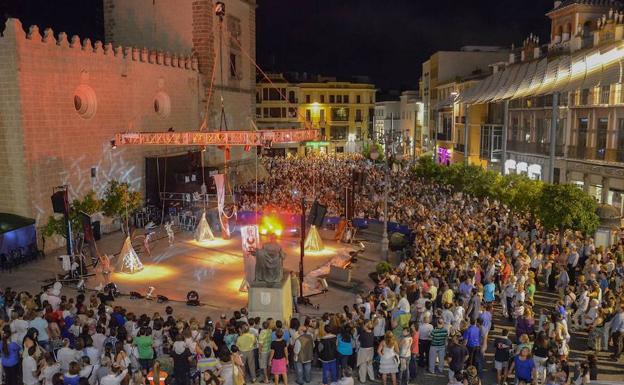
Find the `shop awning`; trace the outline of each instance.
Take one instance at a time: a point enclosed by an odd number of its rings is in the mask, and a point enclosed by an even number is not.
[[[541,95],[550,93],[554,87],[555,83],[556,83],[558,71],[559,67],[560,59],[557,58],[548,62],[543,81],[537,92]]]
[[[588,54],[585,58],[586,68],[586,72],[585,77],[582,84],[580,88],[583,89],[587,89],[592,88],[597,86],[601,84],[602,66],[602,56],[600,51],[596,50],[588,53]]]
[[[503,99],[508,99],[512,98],[515,93],[520,85],[526,74],[528,69],[527,63],[517,65],[518,69],[517,73],[513,82],[503,95]]]
[[[537,69],[538,62],[534,61],[529,63],[525,77],[522,79],[520,84],[513,97],[514,98],[518,98],[526,96],[530,94],[530,86],[534,76],[535,76]]]
[[[515,78],[520,67],[521,66],[517,66],[517,65],[503,71],[502,72],[502,77],[498,89],[493,98],[493,101],[501,100],[513,82]]]
[[[576,53],[572,55],[571,60],[570,75],[569,82],[562,87],[559,91],[568,92],[575,91],[581,87],[585,78],[587,65],[586,64],[586,53]]]
[[[536,71],[527,91],[528,94],[538,93],[539,88],[544,84],[545,77],[548,65],[548,58],[544,58],[537,63]]]
[[[550,92],[554,92],[556,90],[561,90],[568,83],[570,78],[571,62],[571,58],[568,56],[564,56],[560,58],[557,73],[557,77],[555,82]]]
[[[555,92],[569,92],[581,89],[591,88],[601,85],[611,85],[624,81],[624,42],[618,42],[587,50],[580,51],[570,55],[563,55],[552,59],[544,58],[530,62],[515,64],[480,81],[472,87],[464,91],[457,101],[469,104],[491,102],[530,96],[536,96],[548,94]]]

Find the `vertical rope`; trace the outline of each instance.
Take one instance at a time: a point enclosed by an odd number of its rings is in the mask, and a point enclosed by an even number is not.
[[[163,190],[162,208],[161,211],[161,225],[162,225],[164,221],[165,205],[166,198],[165,193],[166,195],[166,191],[167,163],[167,157],[165,153],[164,169]],[[167,152],[167,148],[165,148],[165,152]]]
[[[258,223],[258,147],[254,145],[255,153],[255,220],[256,226]]]

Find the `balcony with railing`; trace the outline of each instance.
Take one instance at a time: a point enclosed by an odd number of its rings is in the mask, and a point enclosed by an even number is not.
[[[542,143],[519,141],[507,141],[507,150],[510,151],[548,156],[550,155],[550,143]],[[555,156],[562,157],[564,154],[564,145],[555,145]]]

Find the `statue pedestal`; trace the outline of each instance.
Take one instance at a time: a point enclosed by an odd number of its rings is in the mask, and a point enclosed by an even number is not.
[[[275,320],[281,320],[286,323],[289,321],[293,313],[293,304],[290,274],[285,270],[283,282],[270,288],[252,283],[249,288],[248,299],[248,311],[251,317],[260,317],[263,321],[269,317]]]

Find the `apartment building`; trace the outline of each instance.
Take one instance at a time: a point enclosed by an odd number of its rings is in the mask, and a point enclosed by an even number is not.
[[[458,96],[457,103],[470,110],[479,109],[485,112],[485,123],[480,126],[479,144],[483,143],[496,132],[496,141],[490,142],[491,152],[479,152],[480,160],[490,166],[494,165],[504,173],[518,173],[555,183],[574,183],[601,202],[621,208],[624,191],[624,95],[622,87],[624,56],[624,21],[623,4],[617,1],[587,0],[554,1],[554,8],[546,15],[551,21],[550,42],[541,45],[538,37],[530,35],[518,49],[511,53],[506,65],[480,81]]]
[[[279,150],[273,151],[276,155],[284,155],[288,153],[304,153],[308,151],[319,151],[328,153],[353,152],[360,152],[363,144],[369,137],[369,127],[374,111],[376,90],[373,84],[338,81],[334,78],[317,77],[301,82],[289,82],[283,74],[269,74],[269,80],[259,80],[257,84],[256,97],[256,114],[258,126],[264,128],[300,128],[307,127],[320,129],[320,141],[290,144]]]
[[[404,158],[415,158],[420,155],[423,141],[423,121],[424,111],[423,104],[418,91],[410,91],[401,92],[399,100],[394,100],[375,103],[375,111],[373,120],[374,132],[372,139],[380,142],[384,144],[388,142],[392,144],[390,153],[401,156]]]
[[[424,129],[422,149],[426,151],[432,151],[436,148],[438,139],[443,142],[442,147],[446,150],[453,151],[454,114],[452,113],[454,101],[458,92],[456,88],[460,88],[461,79],[488,75],[491,71],[490,64],[508,59],[509,51],[500,47],[478,46],[466,46],[457,51],[440,51],[433,54],[427,61],[422,64],[422,77],[420,83],[420,88],[422,95]]]

